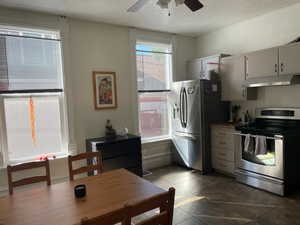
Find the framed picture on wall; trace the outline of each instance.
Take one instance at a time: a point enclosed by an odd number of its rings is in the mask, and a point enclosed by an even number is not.
[[[116,73],[114,72],[98,72],[94,71],[93,74],[93,79],[94,99],[95,108],[96,110],[107,109],[112,109],[117,108],[117,102],[116,81]]]

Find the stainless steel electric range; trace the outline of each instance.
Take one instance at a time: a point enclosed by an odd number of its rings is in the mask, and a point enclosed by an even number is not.
[[[280,195],[284,196],[293,189],[299,186],[300,182],[300,108],[263,108],[256,110],[256,117],[255,121],[247,125],[237,126],[236,130],[240,132],[235,133],[237,142],[236,157],[237,165],[236,178],[239,182]]]

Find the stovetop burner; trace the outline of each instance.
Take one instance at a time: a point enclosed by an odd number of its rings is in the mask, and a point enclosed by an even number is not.
[[[270,136],[279,135],[285,135],[292,134],[296,132],[300,132],[300,126],[296,126],[284,121],[280,121],[279,125],[277,120],[275,124],[265,120],[264,121],[260,121],[260,119],[256,119],[253,123],[246,125],[240,125],[235,128],[243,133],[249,133],[253,134]]]

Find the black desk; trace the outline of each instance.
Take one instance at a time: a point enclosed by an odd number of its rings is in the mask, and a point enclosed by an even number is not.
[[[138,175],[138,176],[142,176],[143,172],[142,164],[141,141],[141,137],[129,134],[126,136],[118,136],[112,139],[108,139],[104,137],[99,138],[87,139],[86,142],[86,151],[91,152],[100,151],[102,155],[103,161],[104,171],[107,171],[117,169],[124,168]],[[91,165],[93,162],[88,160],[88,164]]]

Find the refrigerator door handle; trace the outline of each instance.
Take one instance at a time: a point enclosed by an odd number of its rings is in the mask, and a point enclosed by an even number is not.
[[[180,116],[180,121],[182,128],[183,126],[183,122],[182,115],[183,117],[182,113],[183,115],[182,104],[182,98],[183,88],[181,88],[180,93],[180,97],[179,108],[180,112],[179,110]]]
[[[184,115],[185,119],[184,117],[184,125],[185,129],[187,127],[188,115],[188,108],[187,93],[185,87],[184,89],[184,93],[183,91],[184,97],[184,107],[185,105]]]
[[[181,91],[182,93],[182,102],[181,106],[182,114],[182,122],[181,122],[183,129],[184,127],[184,93],[183,95],[184,91],[184,89],[183,87]]]

